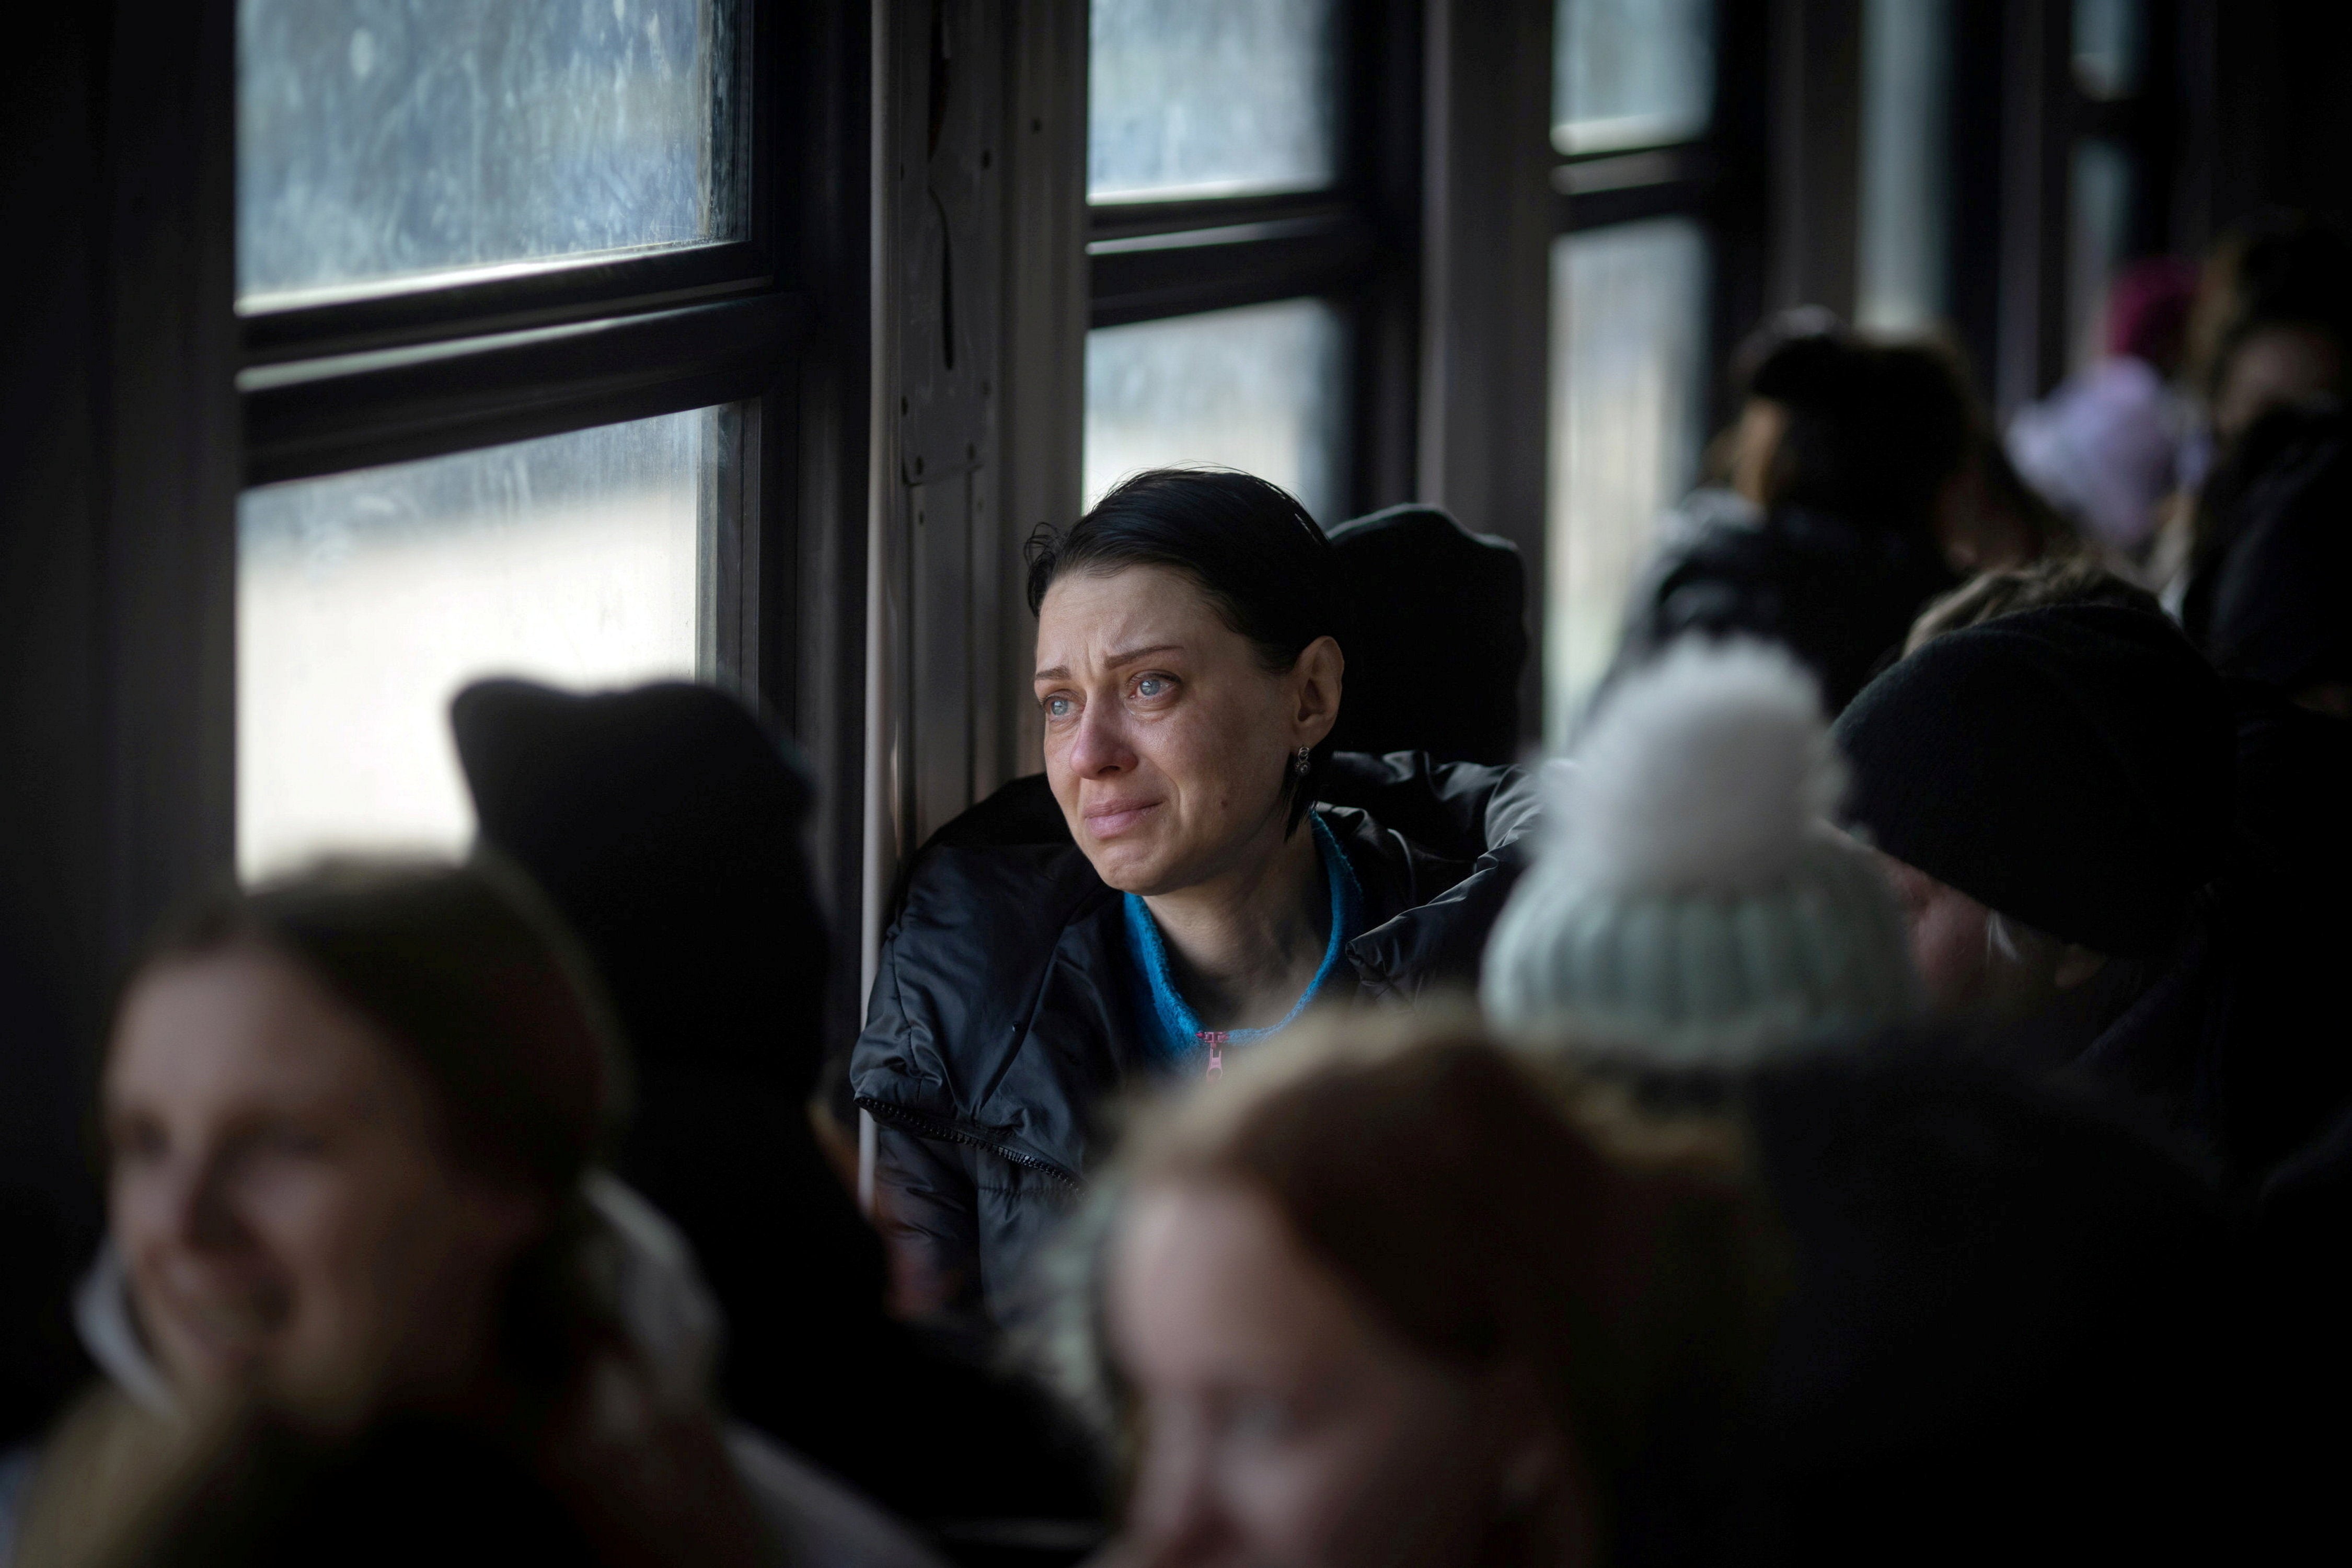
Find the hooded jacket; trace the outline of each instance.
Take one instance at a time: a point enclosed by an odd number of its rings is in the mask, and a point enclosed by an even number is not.
[[[1021,1314],[1017,1286],[1029,1249],[1069,1202],[1106,1142],[1105,1110],[1122,1093],[1160,1074],[1140,1036],[1139,978],[1125,938],[1123,904],[1073,842],[1041,775],[1016,781],[942,829],[913,864],[898,914],[886,935],[865,1029],[851,1058],[856,1102],[878,1122],[877,1168],[883,1222],[928,1276],[926,1295],[1002,1324]],[[1355,1004],[1410,1007],[1433,988],[1474,986],[1485,939],[1523,864],[1521,846],[1539,809],[1532,776],[1520,769],[1432,763],[1424,752],[1333,753],[1318,809],[1346,855],[1363,892],[1364,929],[1343,952]]]

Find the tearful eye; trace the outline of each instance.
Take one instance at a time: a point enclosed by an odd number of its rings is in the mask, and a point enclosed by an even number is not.
[[[1135,689],[1138,697],[1147,699],[1156,698],[1166,693],[1169,684],[1164,677],[1147,675],[1137,679]]]
[[[1047,717],[1056,719],[1067,717],[1075,711],[1075,704],[1067,695],[1055,694],[1045,699],[1043,707]]]

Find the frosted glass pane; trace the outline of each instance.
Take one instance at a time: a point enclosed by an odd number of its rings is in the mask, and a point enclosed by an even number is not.
[[[719,449],[719,411],[704,409],[424,461],[257,489],[241,498],[239,519],[237,816],[239,869],[249,877],[335,847],[460,848],[471,836],[473,819],[446,728],[446,704],[462,684],[502,673],[589,688],[695,675],[699,662],[701,584]]]
[[[1334,0],[1093,0],[1091,10],[1088,190],[1095,202],[1182,199],[1317,189],[1332,184],[1337,167]]]
[[[2144,0],[2074,0],[2074,72],[2080,89],[2090,98],[2106,100],[2130,96],[2139,90],[2145,54]]]
[[[270,296],[460,268],[738,237],[743,230],[733,0],[238,0],[238,286],[240,305],[267,307]]]
[[[1653,546],[1656,520],[1696,479],[1704,407],[1707,254],[1698,225],[1675,217],[1619,226],[1559,237],[1551,256],[1552,317],[1546,658],[1546,740],[1556,748],[1565,742],[1574,717],[1615,652],[1629,593]]]
[[[1712,16],[1715,0],[1556,0],[1552,140],[1562,153],[1602,152],[1686,141],[1705,133],[1711,119],[1715,66]]]
[[[1087,337],[1084,480],[1088,506],[1121,478],[1142,469],[1189,462],[1222,465],[1254,473],[1288,489],[1327,527],[1338,520],[1343,453],[1343,330],[1336,311],[1320,300],[1294,300],[1092,331]]]
[[[1946,310],[1949,12],[1948,0],[1868,0],[1864,18],[1864,96],[1856,322],[1864,329],[1913,333],[1931,326]]]

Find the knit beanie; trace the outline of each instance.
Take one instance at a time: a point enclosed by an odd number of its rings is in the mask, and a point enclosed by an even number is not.
[[[1994,910],[2070,942],[2111,954],[2150,954],[2178,932],[2193,894],[2220,870],[2232,812],[2232,724],[2221,681],[2169,619],[2142,608],[2084,603],[2019,612],[1934,637],[1867,686],[1839,719],[1833,733],[1853,773],[1846,816],[1879,849]]]
[[[1510,1034],[1664,1068],[1737,1067],[1822,1030],[1878,1025],[1913,1014],[1918,995],[1904,929],[1886,884],[1865,853],[1826,823],[1843,783],[1813,681],[1786,651],[1761,643],[1687,640],[1624,679],[1603,700],[1570,761],[1547,767],[1554,791],[1548,843],[1503,911],[1485,955],[1481,998],[1492,1022]]]

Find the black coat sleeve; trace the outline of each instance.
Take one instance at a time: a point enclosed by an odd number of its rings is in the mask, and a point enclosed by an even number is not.
[[[978,1314],[982,1305],[977,1185],[964,1147],[925,1138],[885,1123],[877,1128],[876,1218],[892,1254],[895,1291],[902,1307],[912,1308],[924,1316]]]

